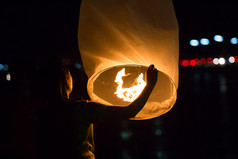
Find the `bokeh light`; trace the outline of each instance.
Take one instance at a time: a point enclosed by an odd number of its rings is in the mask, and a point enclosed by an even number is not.
[[[78,63],[76,63],[74,64],[75,68],[80,69],[82,68],[82,65]]]
[[[130,138],[131,134],[129,132],[125,131],[121,131],[121,136],[122,140],[128,140]]]
[[[228,63],[228,64],[232,64],[236,62],[238,62],[238,56],[231,56],[224,58],[225,57],[215,58],[210,57],[206,58],[202,58],[199,60],[198,58],[190,59],[192,60],[187,59],[185,60],[181,59],[180,61],[180,65],[183,66],[192,66],[192,67],[196,66],[200,66],[206,64],[208,66],[212,64],[219,65],[224,65]]]
[[[3,70],[6,71],[8,70],[8,65],[6,64],[2,66],[4,67]]]
[[[213,58],[209,57],[207,59],[207,63],[211,64],[213,62]]]
[[[183,66],[188,66],[189,65],[189,61],[187,60],[183,60],[182,63]]]
[[[198,65],[199,63],[199,59],[197,58],[193,59],[195,60]]]
[[[234,56],[235,60],[235,62],[238,62],[238,56]]]
[[[215,41],[218,42],[223,42],[223,37],[220,35],[215,35],[214,38]]]
[[[198,46],[199,45],[199,41],[194,39],[190,40],[190,45],[193,46]]]
[[[228,60],[230,63],[234,63],[235,62],[235,58],[232,56],[231,57],[230,56]]]
[[[220,65],[224,65],[226,62],[224,58],[222,57],[220,58],[219,59],[219,63]]]
[[[0,71],[4,69],[4,68],[3,64],[0,64]]]
[[[206,64],[206,59],[205,58],[201,58],[200,61],[201,64]]]
[[[157,129],[155,132],[156,135],[158,136],[162,135],[162,130],[161,129]]]
[[[210,41],[208,39],[204,38],[203,37],[200,41],[201,44],[204,45],[209,45]]]
[[[6,80],[9,81],[11,81],[11,76],[9,72],[6,76]]]
[[[238,38],[234,37],[232,39],[231,37],[231,41],[230,39],[231,44],[237,44],[238,42]]]
[[[193,60],[191,60],[190,63],[191,66],[195,66],[197,63],[195,59]]]
[[[217,65],[219,64],[219,59],[218,58],[214,58],[213,61],[214,64]]]

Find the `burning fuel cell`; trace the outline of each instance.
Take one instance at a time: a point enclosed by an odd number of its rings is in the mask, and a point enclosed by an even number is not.
[[[115,105],[125,107],[137,98],[142,91],[146,84],[145,75],[147,69],[150,64],[154,64],[159,71],[157,83],[152,93],[145,106],[132,120],[141,120],[153,118],[161,115],[169,111],[173,106],[177,98],[178,76],[178,25],[171,0],[153,0],[149,1],[139,0],[132,1],[114,0],[101,0],[100,2],[96,0],[83,0],[81,6],[78,33],[79,48],[85,70],[89,78],[87,87],[89,95],[93,101],[105,104],[111,106]]]
[[[118,98],[123,99],[123,101],[133,102],[141,93],[146,85],[146,83],[143,79],[143,73],[139,73],[141,74],[134,80],[127,81],[127,85],[129,83],[131,83],[129,87],[123,88],[123,84],[124,82],[123,77],[129,76],[129,73],[127,76],[125,73],[125,68],[122,69],[122,70],[117,73],[115,81],[118,85],[115,93],[113,94],[116,94]]]

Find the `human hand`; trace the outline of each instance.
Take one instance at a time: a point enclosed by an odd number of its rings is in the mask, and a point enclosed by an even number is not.
[[[155,84],[156,85],[157,80],[158,70],[153,66],[155,65],[150,65],[148,69],[147,70],[147,85],[153,88],[154,88]]]

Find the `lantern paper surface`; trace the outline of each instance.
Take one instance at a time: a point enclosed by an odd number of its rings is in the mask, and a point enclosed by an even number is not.
[[[79,40],[79,47],[84,67],[89,79],[87,88],[90,96],[93,101],[105,104],[111,106],[126,106],[131,103],[118,98],[114,93],[118,85],[115,81],[117,73],[124,68],[127,75],[125,79],[123,87],[129,87],[133,85],[134,81],[140,73],[145,73],[149,65],[152,64],[159,70],[157,83],[153,91],[144,108],[132,119],[135,120],[142,120],[156,117],[169,111],[175,103],[177,97],[178,77],[178,26],[172,2],[171,0],[151,0],[147,1],[143,0],[83,0],[81,6],[80,13],[78,38]]]

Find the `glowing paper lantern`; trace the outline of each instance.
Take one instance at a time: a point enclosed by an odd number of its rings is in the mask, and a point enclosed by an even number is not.
[[[117,75],[121,70],[125,69],[125,76],[121,76],[124,82],[121,88],[127,88],[135,86],[135,81],[142,72],[144,81],[145,79],[145,72],[150,64],[154,64],[159,71],[158,76],[158,81],[153,91],[144,108],[132,119],[137,120],[149,119],[163,114],[169,111],[175,103],[177,97],[178,77],[178,26],[172,2],[171,0],[152,0],[148,1],[140,0],[131,1],[117,0],[83,0],[81,6],[79,24],[79,32],[78,36],[79,42],[79,47],[84,67],[89,79],[87,89],[92,100],[101,103],[106,104],[111,106],[115,105],[124,107],[128,105],[131,101],[125,101],[117,96],[116,92],[119,85],[115,80]]]

